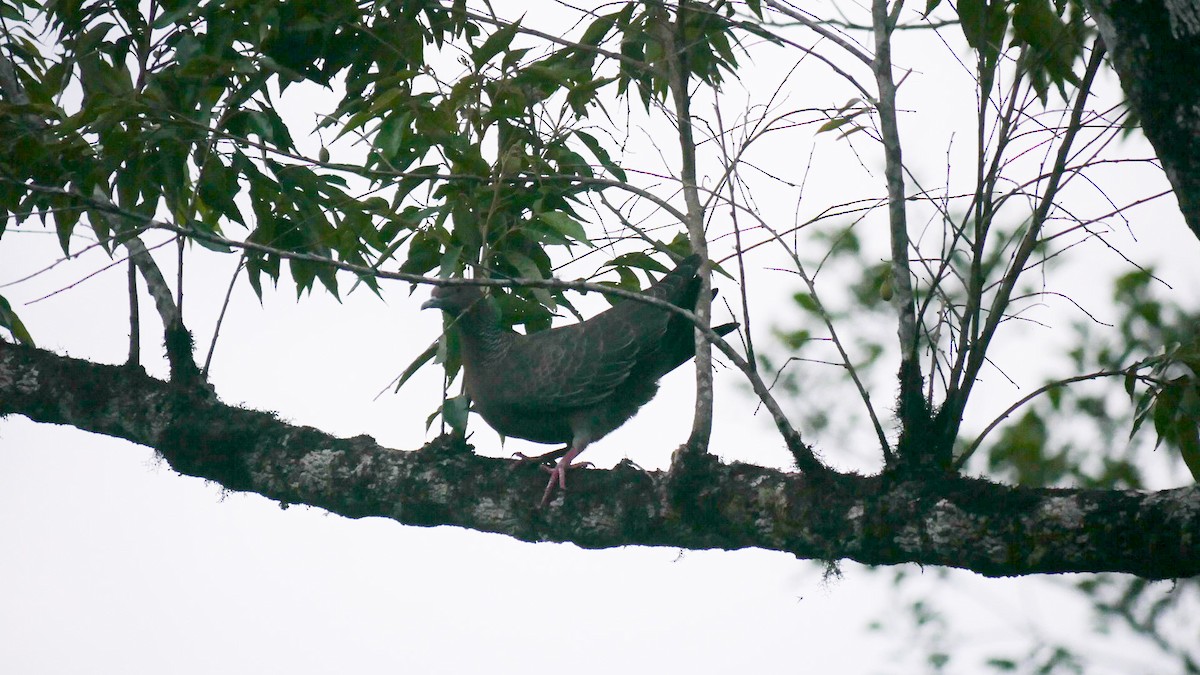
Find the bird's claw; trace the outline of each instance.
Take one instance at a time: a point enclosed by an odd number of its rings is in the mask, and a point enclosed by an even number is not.
[[[539,455],[531,456],[525,454],[521,452],[513,452],[512,457],[517,458],[522,463],[537,463],[547,467],[553,464],[570,450],[569,446]]]
[[[542,468],[546,470],[550,473],[550,477],[540,503],[540,508],[545,508],[550,502],[556,486],[563,491],[567,491],[565,478],[567,470],[578,468],[594,468],[594,464],[586,461],[567,465],[562,462],[553,467],[543,465]]]

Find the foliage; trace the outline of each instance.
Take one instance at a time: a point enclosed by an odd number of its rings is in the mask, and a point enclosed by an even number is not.
[[[18,226],[52,226],[66,257],[85,239],[118,260],[149,232],[166,229],[186,243],[242,257],[246,282],[261,297],[264,283],[290,279],[301,296],[319,286],[339,297],[348,280],[383,295],[380,278],[460,277],[547,281],[573,262],[601,252],[589,270],[603,287],[631,290],[665,269],[662,258],[711,244],[719,271],[751,288],[744,266],[772,246],[797,284],[792,315],[771,318],[772,346],[746,351],[750,379],[766,373],[809,434],[869,449],[863,467],[901,471],[897,456],[947,472],[970,467],[1021,484],[1143,489],[1182,464],[1200,479],[1200,352],[1194,311],[1156,297],[1150,267],[1136,263],[1115,281],[1116,330],[1079,320],[1061,362],[1068,375],[1053,381],[984,428],[967,403],[983,376],[1008,377],[996,344],[1024,338],[1015,325],[1048,301],[1082,307],[1054,285],[1088,244],[1121,251],[1106,224],[1148,195],[1117,204],[1105,192],[1104,166],[1149,164],[1114,147],[1125,120],[1093,90],[1104,56],[1079,1],[1064,0],[929,0],[919,14],[896,3],[856,24],[760,2],[620,2],[583,12],[558,34],[475,10],[462,0],[153,2],[0,0],[4,36],[0,144],[0,245],[10,246]],[[893,216],[877,176],[813,196],[795,147],[832,148],[868,167],[896,114],[852,74],[868,43],[902,28],[923,31],[970,54],[975,136],[970,154],[949,157],[944,185],[931,185],[919,168],[888,166],[909,183]],[[801,71],[813,54],[840,77],[836,91],[799,86],[791,73],[728,121],[726,97],[755,61],[783,54]],[[1131,609],[1150,596],[1146,585],[1103,579],[1079,584],[1105,616],[1119,616],[1182,661],[1193,657],[1161,636],[1161,625]],[[532,331],[548,329],[560,309],[580,315],[562,288],[517,284],[496,292],[506,323]],[[900,401],[921,403],[894,428],[885,401],[896,392],[896,364],[912,345],[897,345],[892,323],[910,313],[916,330],[917,377],[900,381]],[[1041,642],[1020,660],[1000,655],[989,664],[998,671],[1063,672],[1079,669],[1077,654]],[[436,356],[452,380],[458,369],[457,344],[448,339],[418,355],[399,383]],[[34,342],[11,303],[0,296],[0,326],[21,342]],[[458,395],[433,412],[457,430],[466,426],[469,402]],[[930,642],[930,669],[946,669],[949,645]],[[918,627],[938,624],[930,604],[909,605]],[[698,154],[707,174],[699,186],[685,168]],[[796,37],[815,34],[833,47],[803,47]],[[788,88],[803,91],[802,105],[781,102]],[[663,129],[679,133],[676,162]],[[707,225],[706,242],[683,224]],[[855,398],[863,403],[852,410],[831,403]],[[887,249],[886,228],[905,254]]]

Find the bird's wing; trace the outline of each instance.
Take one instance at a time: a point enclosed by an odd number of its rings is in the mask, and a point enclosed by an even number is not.
[[[668,347],[679,341],[669,334],[683,330],[690,342],[690,325],[662,308],[628,299],[586,321],[516,339],[503,360],[510,371],[509,383],[498,396],[511,405],[547,413],[594,405],[613,395],[617,388],[632,378],[645,378],[649,385],[684,360]],[[686,307],[694,306],[698,284],[695,274],[698,258],[687,259],[646,291],[647,295]]]

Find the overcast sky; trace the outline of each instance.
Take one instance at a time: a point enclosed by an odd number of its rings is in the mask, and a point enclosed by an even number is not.
[[[171,673],[182,675],[260,673],[610,673],[615,672],[910,673],[937,639],[976,665],[984,655],[1019,654],[1032,635],[1069,642],[1105,665],[1093,672],[1157,672],[1133,641],[1093,636],[1078,602],[1047,580],[986,580],[967,573],[910,568],[915,581],[896,592],[889,572],[874,574],[847,562],[841,578],[824,581],[821,566],[772,551],[704,552],[643,548],[585,551],[568,544],[531,544],[454,528],[417,528],[379,519],[350,520],[299,505],[287,509],[256,495],[232,494],[202,480],[176,475],[146,447],[11,417],[0,422],[0,674]],[[390,448],[413,450],[431,438],[423,423],[441,395],[439,374],[428,368],[396,395],[375,396],[442,330],[439,314],[417,310],[429,291],[386,282],[384,301],[360,289],[340,304],[320,292],[298,302],[287,283],[257,299],[242,280],[219,337],[211,378],[223,401],[278,412],[284,419],[344,436],[368,433]],[[128,347],[123,265],[32,305],[29,301],[75,282],[108,262],[94,250],[32,281],[2,289],[43,348],[108,363],[123,362]],[[947,98],[946,78],[962,77],[942,54],[920,62],[901,91],[901,106],[920,113],[902,119],[911,147],[930,149],[906,155],[920,175],[941,177],[955,132],[971,138],[969,89],[960,100]],[[662,392],[634,421],[589,449],[583,458],[607,468],[626,456],[645,468],[663,468],[691,425],[692,375],[685,367],[666,379]],[[724,457],[782,467],[789,461],[776,434],[731,370],[719,372],[713,450]],[[1166,275],[1176,288],[1200,289],[1193,264],[1199,248],[1169,199],[1137,213],[1147,225],[1123,242],[1134,251],[1156,250],[1168,258]],[[203,359],[236,259],[195,249],[187,253],[184,312]],[[60,255],[53,233],[34,222],[8,231],[0,245],[0,285],[45,267]],[[768,257],[755,260],[760,316],[787,317],[787,297],[800,288],[795,278],[768,271]],[[869,158],[865,166],[811,176],[814,190],[882,189],[882,175]],[[948,624],[913,629],[903,608],[933,590],[951,611]],[[1019,386],[996,391],[984,407],[996,411],[1041,382],[1037,363],[1012,364]],[[143,353],[153,373],[165,376],[154,307],[143,303]],[[502,449],[496,436],[473,418],[476,450],[495,456],[546,449],[512,440]],[[869,470],[878,456],[815,439],[830,460]],[[833,137],[821,141],[818,166],[855,166],[853,154],[832,158]],[[1061,283],[1082,296],[1106,293],[1090,275]],[[172,280],[174,248],[155,253]],[[796,165],[794,148],[776,160]],[[1129,189],[1148,193],[1154,185],[1139,183]],[[329,105],[314,94],[313,110]]]

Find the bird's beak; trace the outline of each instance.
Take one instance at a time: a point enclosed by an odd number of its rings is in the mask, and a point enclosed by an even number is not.
[[[420,309],[425,310],[423,309],[436,308],[441,309],[442,305],[437,298],[431,298],[425,302],[421,305]]]

